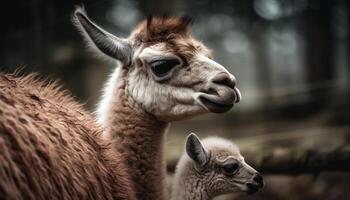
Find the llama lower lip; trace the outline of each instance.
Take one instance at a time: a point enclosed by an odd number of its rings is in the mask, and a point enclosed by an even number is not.
[[[199,98],[202,103],[210,112],[217,113],[222,113],[226,112],[232,108],[234,104],[224,104],[218,101],[216,101],[210,98],[207,98],[207,97],[203,95],[199,97]]]
[[[251,194],[253,194],[259,191],[262,187],[262,185],[260,184],[254,184],[248,183],[247,185],[248,191],[247,189],[246,193]]]

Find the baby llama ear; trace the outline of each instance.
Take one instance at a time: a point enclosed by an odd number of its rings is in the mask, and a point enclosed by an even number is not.
[[[209,161],[209,156],[208,154],[201,143],[200,140],[196,134],[192,133],[187,137],[186,146],[186,152],[191,159],[198,165],[202,167],[203,166]]]
[[[120,61],[125,65],[130,65],[131,61],[132,53],[132,48],[130,42],[126,39],[122,39],[115,36],[109,33],[98,26],[90,20],[87,16],[85,11],[83,7],[77,7],[74,13],[73,20],[74,24],[76,25],[83,35],[88,42],[90,46],[95,47],[101,52],[106,55],[110,57],[114,58]]]

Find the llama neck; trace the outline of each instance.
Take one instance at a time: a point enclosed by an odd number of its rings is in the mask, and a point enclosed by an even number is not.
[[[113,90],[113,95],[110,95],[109,102],[104,102],[111,106],[104,111],[109,114],[105,116],[103,124],[105,128],[105,137],[112,142],[115,149],[124,156],[129,172],[135,185],[136,192],[139,199],[167,199],[166,183],[165,181],[166,171],[165,160],[163,154],[163,147],[165,136],[165,132],[169,124],[158,120],[153,116],[140,108],[129,98],[125,89],[125,82],[122,78],[124,73],[121,69],[119,73],[118,83]]]
[[[177,168],[174,179],[173,184],[173,189],[172,191],[171,200],[211,200],[212,198],[210,194],[208,192],[205,184],[201,178],[197,176],[195,170],[192,165],[181,165],[181,163],[178,164],[180,164]]]

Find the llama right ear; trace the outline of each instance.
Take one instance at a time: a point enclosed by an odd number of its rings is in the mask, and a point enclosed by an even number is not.
[[[130,43],[128,40],[119,38],[109,33],[98,26],[89,19],[86,14],[83,7],[77,7],[74,13],[73,21],[88,42],[89,42],[90,46],[96,47],[99,51],[108,56],[116,59],[120,61],[125,65],[130,65],[131,61],[132,53],[132,48]]]
[[[209,160],[209,158],[208,154],[201,143],[199,138],[193,133],[192,133],[187,137],[186,146],[186,152],[191,159],[197,164],[200,166],[204,166]]]

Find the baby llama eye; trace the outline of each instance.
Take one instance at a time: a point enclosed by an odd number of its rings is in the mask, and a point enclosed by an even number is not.
[[[239,166],[237,163],[229,163],[225,165],[224,164],[223,168],[226,174],[229,175],[233,175],[237,173]]]

